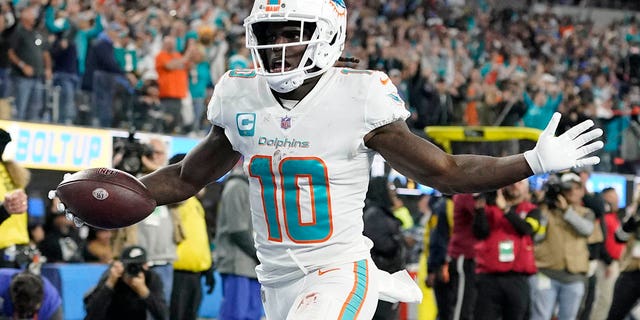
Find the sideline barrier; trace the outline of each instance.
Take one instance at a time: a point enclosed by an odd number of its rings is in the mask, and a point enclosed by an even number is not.
[[[52,283],[59,291],[62,298],[63,316],[64,320],[82,320],[85,315],[83,300],[84,295],[92,288],[96,285],[100,277],[109,265],[103,264],[78,263],[76,264],[55,264],[46,264],[42,266],[42,275],[49,279]],[[202,278],[203,298],[199,312],[199,318],[211,319],[216,318],[218,314],[222,297],[222,281],[217,271],[215,274],[216,284],[213,294],[206,295],[206,287]]]
[[[85,315],[83,303],[83,297],[91,288],[97,284],[98,280],[107,267],[107,265],[101,264],[56,264],[44,264],[42,267],[42,275],[48,279],[58,290],[62,298],[62,306],[64,319],[69,320],[83,319]]]

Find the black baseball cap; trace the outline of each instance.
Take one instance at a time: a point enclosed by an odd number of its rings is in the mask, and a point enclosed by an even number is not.
[[[121,255],[120,260],[124,263],[137,263],[141,264],[147,262],[147,257],[145,249],[139,246],[129,246],[124,249]]]

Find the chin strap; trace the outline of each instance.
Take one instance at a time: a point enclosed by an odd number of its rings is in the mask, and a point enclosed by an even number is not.
[[[266,76],[266,79],[271,89],[279,93],[285,93],[290,92],[296,89],[302,85],[305,79],[305,75],[304,71],[302,71],[284,75],[274,75]]]

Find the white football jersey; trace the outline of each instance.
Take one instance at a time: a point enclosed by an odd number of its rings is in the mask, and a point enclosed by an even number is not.
[[[272,93],[266,81],[251,70],[235,70],[227,72],[217,84],[208,108],[208,119],[215,125],[223,128],[234,149],[244,156],[244,168],[250,179],[252,217],[255,234],[255,243],[261,264],[257,268],[258,278],[262,284],[271,286],[301,277],[305,272],[332,265],[368,258],[372,242],[362,235],[363,227],[362,213],[373,152],[364,145],[364,136],[373,129],[398,120],[405,120],[409,114],[388,76],[382,72],[332,68],[323,75],[313,90],[290,111],[282,107]]]

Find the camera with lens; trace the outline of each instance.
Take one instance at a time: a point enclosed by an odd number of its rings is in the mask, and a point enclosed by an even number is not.
[[[143,264],[141,263],[135,263],[131,262],[133,263],[126,263],[124,266],[125,273],[133,277],[137,276],[139,273],[143,271]]]
[[[544,192],[544,203],[551,208],[556,208],[556,203],[560,195],[564,192],[571,190],[575,182],[579,184],[579,177],[573,173],[567,173],[565,177],[554,175],[550,175],[547,181],[543,187]]]
[[[114,143],[114,154],[121,154],[122,156],[121,160],[115,165],[115,168],[126,172],[134,176],[143,172],[142,156],[148,157],[153,155],[153,149],[149,145],[141,143],[135,137],[135,130],[131,130],[129,134],[128,138],[119,140]]]

